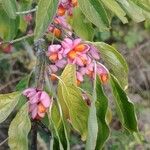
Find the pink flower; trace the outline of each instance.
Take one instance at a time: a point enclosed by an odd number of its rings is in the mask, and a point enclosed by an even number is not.
[[[27,97],[28,98],[29,98],[35,95],[37,91],[36,90],[35,88],[29,88],[23,91],[23,95]]]
[[[94,76],[94,64],[92,62],[90,63],[84,67],[82,67],[81,66],[80,71],[83,75],[87,75],[91,78],[95,77]]]
[[[66,18],[63,16],[56,16],[54,20],[54,23],[61,25],[62,27],[67,29],[71,30],[71,26],[67,23]]]
[[[64,54],[67,54],[68,53],[81,43],[82,40],[80,38],[73,40],[69,38],[65,38],[62,42],[61,44],[64,49]]]
[[[98,60],[99,58],[100,60],[100,55],[97,49],[93,46],[92,45],[89,52],[90,54],[93,58]]]
[[[77,71],[76,75],[77,73],[77,80],[81,82],[83,82],[83,74]]]
[[[56,61],[62,59],[63,55],[62,57],[63,51],[63,50],[61,46],[62,45],[56,44],[52,45],[51,44],[48,48],[47,56],[48,56],[50,60],[55,62]]]
[[[51,73],[56,73],[59,69],[60,67],[60,69],[64,68],[67,62],[63,57],[63,53],[64,51],[61,45],[57,44],[55,45],[50,45],[48,49],[47,55],[49,58],[49,60],[53,63],[50,65]]]
[[[71,26],[67,23],[66,18],[65,16],[56,16],[54,20],[54,23],[62,27],[60,28],[66,33],[65,36],[69,36],[67,35],[72,36],[72,30]]]
[[[78,3],[77,0],[60,0],[59,3],[58,12],[56,13],[60,16],[66,15],[65,14],[67,11],[68,15],[70,15],[71,17],[72,13],[73,7],[76,7]]]
[[[26,89],[24,92],[23,90],[23,95],[26,96],[29,102],[29,111],[31,114],[32,119],[39,119],[44,117],[47,110],[50,106],[52,104],[52,100],[49,96],[45,91],[38,90],[35,88],[30,88]]]
[[[62,60],[59,60],[49,66],[51,71],[49,72],[54,73],[55,73],[60,69],[62,69],[66,66],[67,62],[65,59],[60,59]]]
[[[107,82],[109,78],[109,72],[105,66],[100,63],[98,63],[97,66],[97,73],[99,76],[102,82],[103,83],[107,83]]]
[[[68,63],[76,64],[80,66],[84,66],[87,62],[89,58],[88,57],[86,53],[89,51],[90,47],[86,44],[82,43],[82,40],[78,38],[78,39],[73,40],[69,38],[65,38],[63,42],[62,40],[62,43],[61,43],[64,50],[63,56],[66,57],[67,57]]]
[[[95,74],[94,71],[94,60],[96,60],[100,59],[99,53],[97,49],[94,47],[87,44],[83,43],[83,41],[79,38],[73,40],[69,38],[65,38],[61,43],[61,45],[57,44],[58,45],[53,45],[49,46],[47,54],[52,63],[50,66],[51,71],[50,72],[51,74],[56,73],[59,69],[63,69],[67,63],[70,64],[75,64],[77,69],[77,74],[76,72],[77,78],[77,84],[79,85],[84,80],[84,76],[87,75],[92,79],[93,79]],[[97,71],[102,81],[103,82],[105,83],[107,81],[108,77],[108,70],[102,64],[98,64]]]

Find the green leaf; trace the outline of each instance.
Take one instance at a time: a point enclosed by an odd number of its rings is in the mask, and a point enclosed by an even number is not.
[[[35,34],[34,32],[35,36],[35,40],[36,40],[42,37],[48,26],[53,20],[53,18],[57,10],[58,0],[40,0],[38,4],[38,9],[36,15],[36,19]]]
[[[61,123],[61,118],[58,107],[57,108],[56,102],[53,102],[53,105],[51,111],[50,116],[53,121],[54,125],[55,123],[56,128],[60,128],[59,127]]]
[[[31,124],[30,119],[28,113],[28,103],[26,103],[20,110],[17,114],[16,116],[11,123],[9,129],[8,133],[9,137],[8,143],[11,150],[28,150],[28,135],[31,128]]]
[[[16,87],[17,92],[18,90],[22,90],[26,89],[28,85],[28,81],[29,79],[28,78],[30,77],[27,76],[25,77],[21,80],[19,82]]]
[[[105,31],[109,30],[110,26],[109,24],[109,20],[106,12],[102,4],[99,0],[78,0],[80,9],[81,9],[83,13],[89,21],[90,21],[99,28],[100,31]]]
[[[150,4],[150,0],[132,0],[133,2],[146,11],[150,12],[150,6],[149,8]]]
[[[125,128],[132,132],[136,132],[138,131],[136,115],[135,114],[134,106],[132,102],[130,100],[127,95],[121,87],[119,83],[115,77],[116,76],[111,75],[111,84],[115,101],[120,113],[122,119],[121,120],[122,123]]]
[[[69,65],[70,66],[67,66],[63,72],[63,75],[62,73],[61,77],[63,80],[63,82],[68,84],[69,85],[73,85],[71,84],[75,85],[76,84],[75,69],[73,66]],[[66,102],[65,102],[62,90],[62,82],[60,79],[58,87],[58,91],[57,94],[58,92],[58,97],[60,104],[62,108],[63,113],[65,118],[69,118],[69,111],[67,107]],[[69,79],[68,77],[69,75]],[[65,71],[66,70],[68,71]]]
[[[17,2],[18,6],[18,10],[21,12],[22,11],[26,11],[32,8],[32,4],[33,0],[21,0]]]
[[[32,81],[34,73],[33,75],[33,72],[32,72],[28,75],[27,75],[21,79],[17,85],[16,86],[16,90],[19,91],[25,90],[27,88],[33,85],[31,84],[33,83],[29,83]]]
[[[1,19],[0,24],[0,38],[1,38],[6,41],[10,41],[11,40],[16,36],[18,29],[19,24],[19,20],[18,16],[16,19],[13,19],[9,18],[5,11],[0,7],[0,21]]]
[[[89,42],[93,45],[99,50],[102,57],[106,63],[109,68],[111,69],[113,73],[118,79],[123,88],[126,86],[127,86],[128,82],[128,66],[124,58],[123,57],[116,49],[109,45],[105,43],[101,42]]]
[[[54,138],[54,142],[52,148],[55,149],[66,150],[64,149],[68,150],[69,147],[67,145],[66,137],[63,124],[61,121],[61,124],[58,129],[55,124],[51,118],[49,118],[49,120],[51,123],[51,131],[54,131],[52,133]],[[60,137],[63,136],[63,138]]]
[[[52,138],[53,138],[51,142],[53,143],[50,143],[54,145],[51,145],[51,149],[57,150],[58,149],[62,150],[63,149],[70,150],[70,145],[68,135],[69,137],[68,127],[66,123],[67,119],[66,121],[62,112],[62,109],[58,100],[57,100],[53,102],[52,108],[49,109],[48,117],[49,119],[49,127],[51,131],[53,130],[52,134]],[[52,92],[53,97],[57,99],[58,99],[56,92],[56,91],[53,87],[52,83],[48,80],[47,76],[46,79],[47,90]]]
[[[59,81],[58,90],[58,98],[60,102],[63,112],[64,114],[64,110],[67,109],[68,114],[67,114],[71,122],[71,123],[75,130],[76,130],[81,134],[83,141],[86,137],[87,133],[87,128],[88,116],[89,112],[88,107],[84,101],[81,94],[80,90],[76,87],[76,79],[75,66],[70,64],[68,65],[67,65],[63,72],[61,76],[61,80]]]
[[[118,16],[120,20],[124,23],[127,23],[128,21],[126,17],[125,18],[126,14],[122,8],[120,6],[115,0],[101,0],[107,8],[111,10],[115,15],[116,13],[116,16]]]
[[[150,4],[150,1],[148,0],[132,0],[132,2],[138,6],[140,10],[140,12],[141,10],[143,14],[145,18],[146,19],[150,19],[150,6],[149,8]]]
[[[53,106],[51,111],[48,115],[49,117],[49,121],[51,124],[51,129],[55,130],[53,132],[54,141],[53,145],[53,149],[58,149],[62,150],[67,149],[65,150],[70,150],[70,147],[68,135],[67,125],[62,115],[62,111],[59,103],[57,100],[57,104],[59,105],[58,108],[56,104],[54,101]]]
[[[108,103],[108,99],[105,94],[103,90],[103,88],[100,80],[99,77],[97,77],[96,82],[96,92],[97,96],[95,97],[97,97],[96,106],[97,112],[98,128],[98,135],[96,145],[96,149],[98,150],[102,149],[105,143],[109,136],[109,127],[108,127],[106,119],[107,119],[107,115]]]
[[[26,33],[27,26],[28,24],[23,17],[20,17],[20,22],[19,27],[20,31],[24,33],[25,31]]]
[[[2,5],[7,14],[10,18],[15,19],[16,18],[16,14],[17,10],[16,0],[2,0]]]
[[[102,149],[105,143],[109,136],[109,128],[107,124],[108,106],[108,100],[103,90],[103,88],[100,80],[98,76],[94,84],[93,95],[92,104],[91,104],[89,117],[88,124],[88,136],[86,146],[86,150],[98,150]]]
[[[4,94],[0,94],[0,123],[7,119],[7,118],[14,109],[17,104],[19,100],[20,93],[18,92],[13,92],[15,93]]]
[[[79,8],[74,8],[72,19],[72,20],[71,24],[73,29],[78,36],[85,40],[87,40],[92,41],[93,39],[94,34],[94,30],[91,23],[86,20],[85,16],[84,16]]]
[[[121,5],[122,7],[132,19],[136,22],[140,22],[145,20],[145,15],[144,17],[142,9],[133,2],[130,0],[117,0]]]
[[[93,97],[90,108],[89,112],[88,125],[88,132],[86,144],[86,150],[95,150],[96,144],[98,133],[98,122],[96,112],[97,111],[96,108],[95,104],[96,102],[96,95],[93,95]],[[96,91],[92,92],[95,94]]]

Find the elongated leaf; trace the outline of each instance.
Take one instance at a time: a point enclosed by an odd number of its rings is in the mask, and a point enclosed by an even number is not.
[[[121,123],[122,121],[123,126],[127,129],[132,132],[136,132],[138,130],[136,117],[133,103],[130,100],[127,95],[121,87],[116,78],[112,75],[111,76],[111,84],[115,100],[117,106],[120,112],[120,114],[122,118]]]
[[[99,78],[100,77],[97,77],[96,82],[96,87],[97,101],[96,106],[97,112],[98,128],[98,135],[96,145],[96,149],[98,150],[102,149],[105,143],[109,136],[109,127],[108,127],[106,119],[107,119],[107,115],[108,103],[108,99],[105,94],[103,90],[101,82]]]
[[[130,0],[117,0],[121,5],[130,17],[136,22],[140,22],[145,20],[145,15],[144,17],[142,9],[133,2]]]
[[[88,124],[88,132],[86,144],[86,150],[95,150],[97,138],[98,136],[98,123],[96,111],[97,111],[96,108],[96,99],[97,101],[96,94],[96,89],[94,88],[92,101],[91,104],[89,113]]]
[[[94,34],[94,30],[91,23],[86,20],[85,16],[84,16],[79,8],[75,8],[73,12],[72,21],[72,23],[71,24],[76,34],[80,37],[85,40],[89,40],[92,41]]]
[[[9,18],[5,11],[1,8],[1,5],[0,7],[0,21],[1,19],[0,24],[0,38],[1,38],[5,41],[9,41],[13,39],[16,35],[18,30],[19,23],[19,19],[18,17],[15,19],[13,19]]]
[[[127,86],[128,82],[128,67],[126,62],[122,55],[114,48],[111,46],[105,43],[101,42],[93,42],[93,43],[91,42],[92,46],[93,45],[99,50],[102,57],[106,63],[109,68],[111,69],[114,74],[118,79],[123,88],[126,86]]]
[[[81,9],[83,13],[89,21],[90,21],[100,29],[100,31],[104,31],[109,30],[109,26],[110,28],[108,17],[106,12],[102,4],[99,0],[78,0],[80,9]]]
[[[56,102],[53,102],[53,104],[50,114],[49,115],[51,116],[49,116],[52,120],[56,127],[56,128],[60,128],[59,127],[61,123],[61,118],[58,107],[57,108]]]
[[[16,90],[19,91],[25,90],[25,89],[29,87],[34,86],[33,83],[35,81],[32,81],[34,77],[34,76],[33,72],[30,72],[30,74],[25,76],[25,77],[22,78],[16,86]]]
[[[98,76],[94,84],[93,97],[92,104],[90,108],[90,111],[88,125],[88,136],[86,146],[86,150],[98,150],[102,149],[109,135],[109,128],[107,124],[108,102],[108,100],[105,94],[104,93],[102,85],[100,80]]]
[[[115,0],[101,0],[107,8],[111,10],[112,12],[116,14],[123,23],[127,23],[128,21],[126,17],[125,18],[126,14],[122,8],[120,6]]]
[[[62,78],[64,83],[67,83],[69,85],[75,85],[76,83],[75,72],[75,68],[70,65],[68,66],[67,66],[65,70],[64,70],[61,78]],[[61,84],[62,84],[60,80],[59,85],[61,86],[58,86],[58,98],[60,101],[60,105],[61,103],[63,113],[65,118],[69,118],[69,111],[65,102],[62,90]],[[69,75],[69,79],[68,77]],[[65,71],[66,70],[68,71]]]
[[[4,94],[0,94],[0,123],[4,121],[6,118],[7,120],[7,118],[13,110],[17,104],[19,100],[20,93],[18,92],[13,92],[15,93]]]
[[[65,101],[64,94],[63,96],[62,86],[63,86],[66,84],[62,85],[63,83],[67,83],[67,85],[75,85],[76,83],[75,72],[75,68],[73,66],[69,65],[70,66],[67,66],[63,72],[62,76],[60,77],[64,80],[60,81],[59,80],[58,91],[58,97],[60,104],[62,108],[63,113],[65,118],[68,119],[69,117],[69,110]],[[65,71],[66,70],[68,71]]]
[[[58,95],[59,100],[62,108],[62,110],[67,109],[69,114],[68,114],[72,125],[76,131],[77,130],[81,135],[83,140],[84,138],[85,140],[87,133],[87,128],[88,114],[89,112],[88,107],[84,101],[81,94],[80,90],[76,87],[75,80],[76,82],[75,66],[73,65],[67,65],[61,76],[61,80],[63,80],[59,82],[58,93],[61,93],[61,95]],[[66,107],[64,109],[64,102]]]
[[[32,8],[32,4],[33,0],[22,0],[17,2],[18,6],[18,11],[22,12],[20,11],[26,11],[31,9]]]
[[[16,89],[16,90],[21,91],[27,88],[29,79],[29,76],[24,77],[22,80],[19,80],[21,81],[17,84]]]
[[[146,11],[150,12],[150,6],[149,8],[150,4],[150,0],[131,0],[140,7],[144,9]]]
[[[54,142],[52,147],[54,150],[57,149],[64,150],[64,146],[65,147],[64,145],[63,147],[64,143],[62,143],[60,136],[60,134],[64,136],[65,137],[64,133],[60,132],[58,128],[57,128],[55,124],[51,118],[49,118],[49,120],[51,123],[51,129],[50,127],[51,131],[54,131],[52,132],[53,136],[53,141],[54,139],[53,143]],[[62,139],[65,140],[65,138]]]
[[[43,37],[43,35],[46,30],[48,26],[53,20],[55,14],[57,10],[58,0],[40,0],[38,4],[38,8],[36,16],[36,20],[35,35],[35,40],[39,39],[42,35]]]
[[[63,114],[62,109],[58,100],[53,102],[52,108],[49,109],[48,117],[49,119],[50,127],[49,125],[51,132],[53,128],[54,131],[52,133],[53,138],[52,142],[53,142],[51,147],[53,148],[50,148],[55,150],[59,149],[61,150],[63,149],[70,150],[70,145],[68,135],[69,137],[68,125],[67,127],[66,121]],[[48,90],[52,92],[54,97],[57,99],[58,99],[56,92],[57,91],[53,89],[53,87],[47,77],[46,76],[46,81],[48,89]]]
[[[17,8],[16,4],[16,0],[2,0],[2,5],[7,14],[10,18],[15,19],[16,17]]]
[[[58,108],[56,104],[54,103],[52,108],[51,113],[48,114],[49,118],[49,122],[51,122],[51,127],[54,131],[53,134],[54,140],[53,149],[58,149],[63,150],[67,149],[65,150],[70,150],[69,138],[68,137],[67,126],[64,119],[62,115],[61,116],[62,112],[62,111],[60,107]],[[59,103],[58,100],[57,103]],[[60,110],[61,112],[59,112]]]
[[[150,4],[150,1],[148,0],[132,0],[133,3],[137,5],[140,10],[140,12],[141,10],[143,14],[145,18],[146,19],[150,19],[150,6],[149,8]]]
[[[11,150],[28,150],[28,139],[27,139],[29,132],[31,128],[31,124],[28,114],[28,104],[26,103],[20,110],[17,114],[15,118],[13,120],[10,125],[8,135],[9,133],[9,139],[8,143]]]

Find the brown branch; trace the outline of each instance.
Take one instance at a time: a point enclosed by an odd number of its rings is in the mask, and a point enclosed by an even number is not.
[[[1,91],[10,85],[14,83],[15,83],[21,79],[21,77],[18,78],[13,80],[4,85],[0,87],[0,91]]]
[[[45,54],[45,50],[44,45],[45,47],[45,41],[43,39],[39,39],[36,43],[35,41],[35,49],[37,57],[36,70],[36,88],[40,90],[43,90],[44,86],[45,78],[44,80],[45,68],[45,62],[46,58],[45,60],[46,55]],[[31,150],[37,150],[37,134],[38,124],[36,120],[32,120],[31,136]]]

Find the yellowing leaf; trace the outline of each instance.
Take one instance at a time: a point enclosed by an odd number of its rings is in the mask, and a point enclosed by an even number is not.
[[[58,99],[59,99],[63,112],[66,108],[68,112],[67,116],[71,123],[74,129],[78,131],[81,135],[83,140],[84,138],[85,140],[87,133],[87,128],[88,114],[89,112],[88,107],[84,101],[81,94],[80,90],[76,87],[75,80],[76,82],[75,66],[73,65],[67,65],[61,76],[61,80],[63,81],[59,81],[58,94],[61,93],[61,95],[58,95]]]
[[[13,92],[15,93],[4,94],[0,94],[0,123],[4,121],[6,118],[7,120],[7,118],[13,110],[17,104],[19,100],[20,93],[18,92]]]
[[[13,120],[10,125],[8,133],[9,137],[9,139],[8,143],[11,150],[28,150],[28,135],[31,128],[31,124],[28,113],[28,103],[26,103],[20,110],[17,114],[15,118]]]

